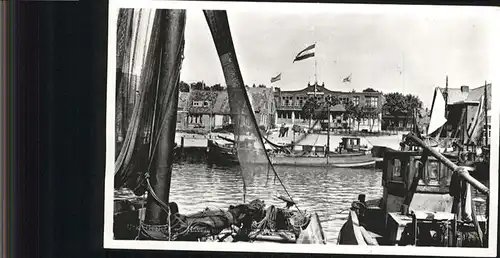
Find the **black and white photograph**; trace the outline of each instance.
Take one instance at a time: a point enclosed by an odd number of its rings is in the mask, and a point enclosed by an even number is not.
[[[319,4],[143,1],[137,2],[110,1],[109,14],[106,168],[104,247],[116,249],[197,250],[268,252],[433,255],[442,256],[494,256],[497,251],[498,142],[498,90],[494,90],[494,39],[495,9],[472,7]]]

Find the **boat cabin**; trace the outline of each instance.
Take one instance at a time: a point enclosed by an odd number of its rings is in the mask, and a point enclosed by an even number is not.
[[[387,232],[386,241],[390,244],[398,244],[402,237],[403,233],[407,226],[411,224],[415,217],[420,220],[438,221],[443,220],[447,221],[454,218],[452,211],[453,201],[453,197],[449,193],[452,171],[443,164],[431,156],[422,156],[421,152],[387,150],[384,156],[382,181],[383,191],[383,197],[380,202],[379,207],[371,211],[372,215],[376,215],[386,223],[378,223],[376,231],[381,232]]]
[[[342,137],[342,142],[340,142],[340,146],[339,146],[341,150],[345,150],[348,152],[359,152],[360,150],[360,138],[356,137]]]

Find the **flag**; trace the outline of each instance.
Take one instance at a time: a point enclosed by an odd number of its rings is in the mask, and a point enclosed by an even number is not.
[[[273,83],[277,81],[281,80],[281,73],[280,73],[276,76],[271,78],[270,82]]]
[[[348,77],[344,78],[342,82],[345,83],[351,82],[351,78],[352,74],[351,73]]]
[[[434,94],[433,103],[431,109],[431,115],[427,134],[429,135],[430,134],[434,132],[442,126],[447,122],[446,113],[445,115],[446,105],[445,100],[443,95],[440,89],[436,87]]]
[[[303,60],[308,58],[316,56],[315,55],[315,44],[312,44],[300,52],[298,53],[293,62]]]

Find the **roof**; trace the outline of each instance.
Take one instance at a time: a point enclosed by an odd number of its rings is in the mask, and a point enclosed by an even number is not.
[[[447,104],[452,104],[457,102],[466,101],[480,101],[481,98],[484,94],[484,87],[486,86],[480,86],[470,90],[470,86],[468,92],[463,92],[462,93],[461,88],[448,88],[448,95]],[[488,109],[491,109],[491,96],[492,98],[491,89],[491,83],[486,85],[487,86],[488,100]],[[446,89],[446,88],[441,87],[437,87],[444,93]]]
[[[217,114],[229,114],[229,106],[227,103],[227,111],[226,109],[227,95],[227,91],[215,91],[195,90],[191,90],[189,96],[186,107],[186,110],[191,113],[206,114],[212,113]],[[198,107],[194,107],[193,104],[194,101],[205,101],[214,102],[208,106]]]
[[[261,88],[255,87],[257,88],[248,88],[248,93],[251,97],[252,107],[254,110],[254,112],[258,112],[265,113],[271,112],[273,111],[268,109],[270,109],[270,104],[275,102],[274,101],[274,96],[273,89],[271,88]]]
[[[183,109],[191,113],[206,114],[210,113],[228,115],[230,114],[230,107],[228,98],[228,94],[226,90],[222,91],[191,90],[187,95],[179,93],[179,99],[178,110],[184,105]],[[268,110],[272,103],[274,103],[274,97],[272,88],[247,88],[248,93],[250,96],[254,111],[265,113],[273,112],[272,110]],[[193,107],[193,101],[215,101],[212,105],[201,107]]]
[[[305,88],[297,90],[292,90],[288,91],[279,89],[281,88],[276,88],[276,94],[285,94],[283,95],[292,94],[313,94],[315,90],[317,94],[327,95],[338,94],[345,94],[359,96],[363,95],[364,96],[383,96],[383,92],[366,92],[358,91],[360,92],[344,91],[338,91],[330,90],[325,87],[324,83],[320,84],[316,83],[312,84],[308,83],[308,84]]]

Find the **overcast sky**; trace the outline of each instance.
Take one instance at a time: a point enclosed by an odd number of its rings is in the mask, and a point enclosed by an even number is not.
[[[444,17],[419,15],[345,14],[318,13],[314,14],[228,11],[229,20],[238,59],[246,85],[259,84],[270,85],[270,78],[282,72],[282,80],[272,85],[286,90],[301,89],[309,82],[314,82],[314,58],[292,63],[294,56],[307,46],[317,41],[316,53],[318,81],[331,90],[360,90],[369,87],[386,92],[412,93],[419,96],[427,107],[431,105],[433,88],[437,85],[444,86],[445,76],[449,75],[449,87],[468,85],[472,87],[482,86],[485,80],[490,80],[490,53],[491,44],[488,20],[479,15],[467,17],[449,16]],[[188,82],[203,80],[209,85],[217,83],[225,84],[223,74],[209,30],[202,12],[195,10],[187,10],[185,57],[181,74],[181,80]],[[342,79],[352,73],[352,83],[342,83]]]

